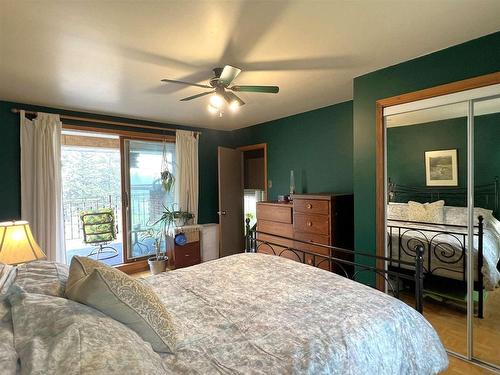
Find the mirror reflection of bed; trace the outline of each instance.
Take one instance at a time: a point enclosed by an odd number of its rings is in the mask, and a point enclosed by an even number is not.
[[[425,249],[424,260],[425,274],[424,285],[425,293],[424,314],[437,330],[447,349],[463,355],[467,354],[467,254],[469,250],[468,225],[468,170],[474,170],[474,245],[472,250],[474,283],[473,299],[474,309],[474,354],[487,362],[498,364],[500,356],[498,345],[500,341],[500,229],[499,185],[500,165],[500,101],[489,103],[479,102],[475,111],[474,132],[474,157],[469,169],[467,156],[468,138],[467,115],[468,107],[466,102],[456,103],[392,115],[385,118],[386,130],[386,207],[387,257],[395,261],[388,262],[388,268],[395,270],[405,269],[396,261],[413,259],[415,245],[422,244]],[[398,293],[410,295],[411,285],[400,280],[392,280]]]

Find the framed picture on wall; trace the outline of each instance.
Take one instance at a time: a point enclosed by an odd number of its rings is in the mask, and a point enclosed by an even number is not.
[[[426,177],[426,186],[458,186],[458,168],[457,149],[446,150],[425,151]]]

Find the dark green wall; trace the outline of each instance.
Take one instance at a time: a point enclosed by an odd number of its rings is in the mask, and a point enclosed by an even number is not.
[[[478,185],[491,183],[494,177],[500,177],[500,113],[493,114],[475,117],[474,122],[474,139],[475,143],[474,150],[474,174],[475,184]]]
[[[269,199],[276,199],[277,195],[289,193],[290,170],[294,169],[296,192],[352,192],[352,101],[338,104],[276,120],[234,131],[235,142],[239,145],[247,145],[261,143],[268,143],[268,177],[272,182],[272,187],[269,191]]]
[[[467,118],[461,118],[453,119],[408,126],[402,126],[387,129],[387,175],[395,184],[426,187],[425,159],[424,152],[429,151],[451,149],[457,149],[458,159],[458,171],[459,187],[465,187],[467,182]]]
[[[493,34],[436,52],[422,57],[358,77],[354,79],[354,130],[353,179],[355,199],[355,237],[356,249],[361,251],[374,252],[375,247],[375,104],[377,100],[397,95],[469,78],[500,71],[500,31]]]
[[[19,134],[19,115],[12,113],[11,108],[19,108],[23,109],[97,118],[124,122],[146,124],[192,130],[192,128],[167,124],[163,124],[146,121],[141,121],[124,118],[96,115],[36,106],[0,101],[0,125],[1,129],[0,146],[1,153],[0,166],[2,173],[2,181],[0,185],[0,221],[19,218],[20,214],[20,157]],[[203,129],[196,129],[202,132],[199,144],[199,223],[218,222],[217,212],[218,208],[217,157],[217,149],[218,145],[231,146],[232,134],[228,132]],[[101,124],[78,124],[86,126],[102,127]],[[130,128],[129,130],[137,131],[137,129]]]
[[[425,151],[449,149],[457,149],[458,157],[458,167],[459,187],[466,187],[467,181],[467,118],[458,118],[409,126],[396,127],[387,129],[387,175],[395,184],[426,187],[425,164]],[[500,114],[492,114],[490,115],[476,116],[474,123],[475,135],[474,139],[475,145],[474,170],[475,185],[491,184],[496,176],[500,176]]]

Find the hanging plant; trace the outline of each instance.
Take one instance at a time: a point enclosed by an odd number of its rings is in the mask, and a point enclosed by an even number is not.
[[[165,140],[163,148],[162,163],[160,178],[162,186],[166,193],[170,193],[174,187],[175,183],[175,177],[173,173],[173,162],[168,160],[168,156],[169,152],[168,151],[167,143]]]
[[[164,189],[166,193],[169,193],[172,189],[175,184],[175,177],[172,172],[169,171],[169,170],[165,170],[161,172],[161,182]]]

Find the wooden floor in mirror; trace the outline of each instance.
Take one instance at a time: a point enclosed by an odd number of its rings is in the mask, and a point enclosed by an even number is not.
[[[465,354],[467,346],[466,333],[466,314],[465,310],[426,298],[424,304],[424,315],[437,331],[445,347],[452,351]],[[495,291],[489,292],[485,304],[484,319],[474,318],[474,350],[475,356],[486,362],[500,364],[500,289],[496,289]],[[447,375],[476,374],[495,374],[491,371],[449,355],[450,361],[449,369],[443,373]],[[408,304],[413,305],[411,298],[403,298]]]

